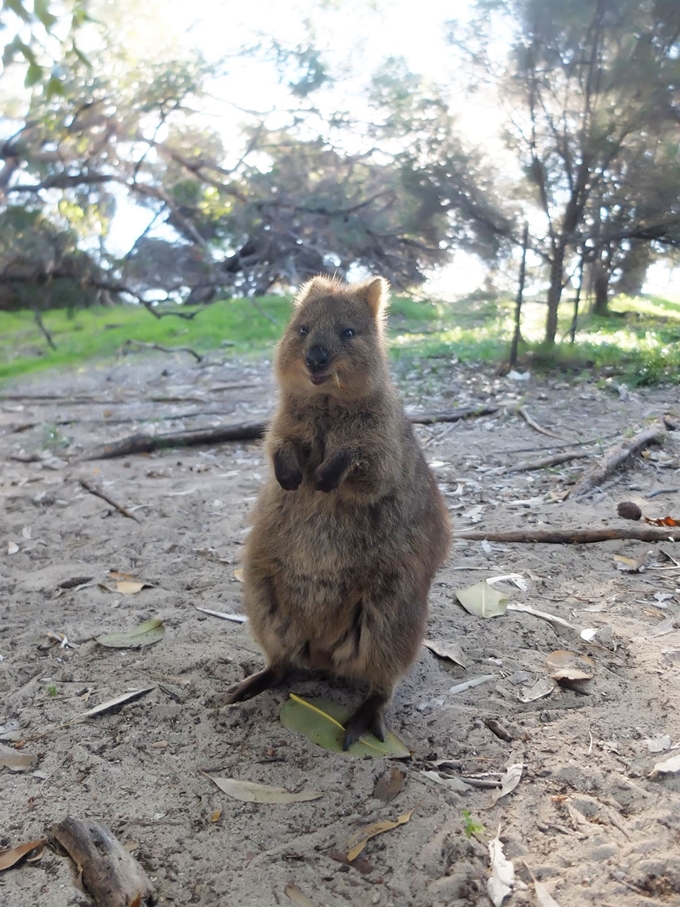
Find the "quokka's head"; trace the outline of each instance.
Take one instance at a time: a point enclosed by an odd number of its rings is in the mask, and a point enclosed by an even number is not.
[[[325,394],[344,399],[357,399],[368,395],[384,380],[386,357],[384,342],[384,319],[388,303],[388,286],[386,281],[379,277],[355,284],[348,284],[334,278],[318,276],[302,286],[295,301],[295,310],[278,348],[276,360],[277,374],[282,387],[295,393],[314,395]]]

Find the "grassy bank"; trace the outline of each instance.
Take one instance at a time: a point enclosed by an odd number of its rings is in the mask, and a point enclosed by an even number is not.
[[[69,368],[80,367],[119,356],[127,339],[169,346],[187,346],[202,354],[225,346],[225,354],[270,351],[290,313],[290,301],[280,297],[264,297],[254,302],[242,299],[220,301],[206,308],[181,310],[197,314],[191,321],[175,317],[156,318],[136,305],[78,311],[71,317],[64,311],[50,311],[43,318],[57,349],[51,350],[30,312],[0,313],[0,381],[52,367]],[[527,302],[523,317],[522,367],[603,370],[635,385],[680,380],[680,304],[654,298],[617,300],[609,319],[583,318],[574,344],[564,343],[547,352],[539,345],[546,311],[542,304]],[[393,303],[389,326],[392,354],[397,360],[443,356],[499,364],[506,358],[512,329],[512,302],[504,299],[470,299],[452,303],[419,302],[398,297]],[[568,329],[567,311],[560,328],[563,333]]]

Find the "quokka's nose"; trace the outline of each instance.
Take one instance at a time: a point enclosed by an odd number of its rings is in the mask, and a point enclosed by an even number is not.
[[[320,372],[327,366],[329,359],[328,352],[321,346],[316,345],[311,347],[307,353],[306,360],[306,365],[311,372]]]

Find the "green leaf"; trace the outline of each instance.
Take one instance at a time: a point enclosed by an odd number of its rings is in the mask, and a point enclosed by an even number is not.
[[[371,734],[365,734],[345,752],[342,748],[344,725],[351,714],[352,710],[337,703],[322,699],[306,700],[292,693],[289,698],[283,705],[280,712],[280,719],[284,727],[301,733],[314,743],[328,750],[342,755],[364,757],[406,758],[410,756],[410,752],[403,742],[391,732],[387,732],[385,742],[381,742]]]
[[[118,633],[106,634],[95,638],[99,644],[106,647],[121,648],[137,648],[154,644],[162,639],[165,634],[165,629],[162,620],[156,618],[146,621],[128,633]]]
[[[500,592],[483,580],[479,583],[461,590],[456,590],[455,595],[462,606],[470,613],[485,618],[500,616],[506,613],[508,597]]]
[[[30,23],[31,19],[30,15],[20,0],[4,0],[3,5],[9,9],[26,23]]]
[[[47,83],[45,90],[46,97],[48,100],[55,96],[65,96],[64,87],[60,79],[56,76],[52,76]]]
[[[57,17],[49,11],[49,0],[34,0],[34,12],[36,16],[48,32],[52,27],[57,21]]]
[[[42,80],[43,76],[43,69],[40,65],[33,61],[30,61],[24,83],[25,87],[30,88]]]

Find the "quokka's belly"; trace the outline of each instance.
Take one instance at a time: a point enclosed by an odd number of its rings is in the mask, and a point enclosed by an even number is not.
[[[375,520],[371,518],[370,508],[344,503],[336,497],[332,498],[319,492],[281,492],[276,503],[267,501],[257,514],[253,534],[253,548],[265,556],[269,555],[278,568],[294,575],[319,577],[319,583],[326,587],[335,577],[338,587],[343,588],[345,580],[339,578],[350,571],[355,577],[373,571],[394,540],[386,529],[379,533],[382,537],[377,540]]]

